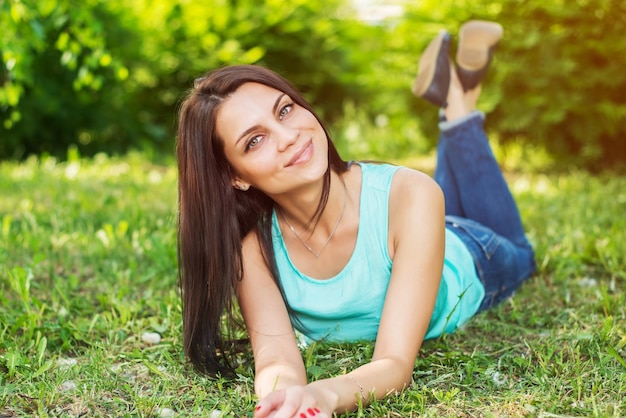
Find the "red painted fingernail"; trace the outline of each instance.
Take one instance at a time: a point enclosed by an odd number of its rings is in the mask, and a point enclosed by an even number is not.
[[[316,413],[320,413],[321,412],[318,408],[314,408],[314,410]]]
[[[308,408],[310,409],[307,409],[307,411],[310,416],[314,416],[316,413],[312,408]]]
[[[307,416],[303,413],[302,413],[298,416],[301,418],[307,418]]]
[[[261,405],[257,405],[255,408],[255,411],[259,411],[261,409]]]

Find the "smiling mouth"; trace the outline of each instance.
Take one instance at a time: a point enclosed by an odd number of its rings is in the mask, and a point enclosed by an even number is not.
[[[306,143],[299,149],[288,163],[287,166],[288,167],[301,164],[308,162],[311,158],[313,153],[313,147],[312,140],[310,140]]]

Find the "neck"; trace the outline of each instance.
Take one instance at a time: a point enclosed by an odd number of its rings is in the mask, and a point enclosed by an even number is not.
[[[310,237],[314,234],[327,235],[332,231],[340,214],[344,209],[346,202],[346,188],[342,178],[337,174],[331,171],[331,177],[330,188],[327,202],[318,220],[314,219],[315,214],[322,198],[323,180],[316,187],[312,187],[290,195],[281,199],[275,199],[278,206],[278,210],[283,217],[286,218],[288,223],[304,236]]]

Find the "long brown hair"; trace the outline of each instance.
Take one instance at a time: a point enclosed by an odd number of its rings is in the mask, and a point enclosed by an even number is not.
[[[329,143],[328,150],[329,167],[326,172],[323,193],[313,220],[319,219],[328,199],[331,170],[341,174],[348,169],[330,139],[327,128],[303,97],[288,81],[274,72],[260,66],[243,65],[225,67],[209,73],[197,80],[180,108],[177,140],[179,212],[178,219],[178,267],[183,309],[183,336],[184,352],[197,370],[211,374],[219,373],[228,374],[233,371],[231,343],[235,330],[239,325],[234,316],[235,283],[243,278],[242,240],[252,229],[256,229],[265,260],[278,288],[282,290],[275,262],[271,236],[271,217],[275,202],[254,187],[247,191],[235,190],[232,184],[234,173],[224,154],[224,144],[216,130],[216,116],[221,104],[244,83],[253,82],[268,86],[287,94],[295,103],[312,112],[324,129]]]

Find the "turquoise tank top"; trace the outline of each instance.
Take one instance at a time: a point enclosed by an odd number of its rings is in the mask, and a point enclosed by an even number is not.
[[[342,271],[332,278],[321,280],[306,276],[295,267],[290,259],[274,211],[272,230],[274,251],[283,291],[297,321],[292,318],[292,325],[310,341],[322,340],[339,342],[372,341],[376,339],[384,302],[391,275],[392,261],[388,253],[388,209],[390,189],[393,176],[400,167],[384,164],[359,163],[362,171],[362,182],[359,229],[353,254]],[[445,236],[445,257],[442,278],[433,314],[425,338],[433,338],[453,331],[472,317],[477,311],[484,296],[484,288],[476,273],[471,254],[460,239],[452,232],[446,229]]]

